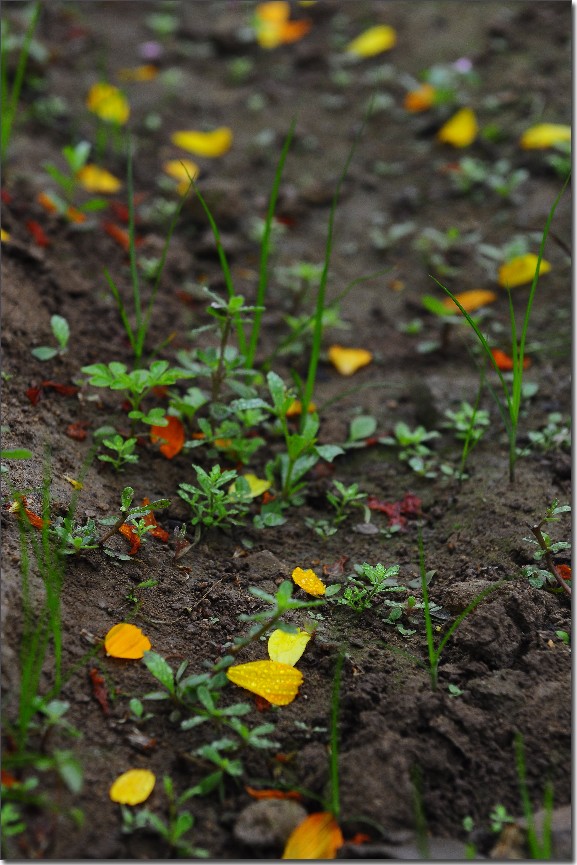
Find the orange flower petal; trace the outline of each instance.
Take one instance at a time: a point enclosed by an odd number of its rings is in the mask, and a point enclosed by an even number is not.
[[[286,413],[286,417],[298,416],[302,414],[302,404],[300,400],[294,400],[289,407]],[[316,410],[316,405],[314,402],[310,402],[308,408],[308,413],[314,413]]]
[[[168,459],[172,459],[175,456],[182,450],[185,440],[185,432],[184,427],[180,419],[175,416],[167,415],[165,419],[169,422],[166,426],[152,426],[150,434],[152,443],[163,442],[158,450]]]
[[[126,523],[124,523],[119,527],[118,531],[130,542],[131,546],[128,552],[128,555],[135,555],[138,551],[141,544],[141,540],[133,526]]]
[[[298,689],[303,680],[302,673],[292,666],[269,660],[262,660],[229,667],[226,674],[228,679],[243,688],[264,698],[274,705],[286,705],[292,702],[298,693]]]
[[[511,288],[526,284],[532,283],[536,271],[538,256],[533,253],[529,253],[514,258],[499,267],[499,285],[505,288]],[[540,275],[551,271],[551,264],[542,258],[539,272]]]
[[[372,353],[368,350],[357,348],[346,348],[339,345],[332,345],[328,351],[328,357],[330,361],[340,374],[346,376],[352,375],[359,369],[370,363],[373,358]]]
[[[488,290],[474,289],[454,295],[466,312],[471,313],[484,306],[495,301],[498,298],[495,292]],[[447,309],[457,314],[462,314],[460,310],[449,296],[442,301],[443,306]]]
[[[151,511],[145,515],[143,519],[144,523],[154,527],[149,533],[154,537],[164,542],[168,542],[169,537],[169,533],[158,524],[153,512]],[[148,498],[144,498],[142,501],[142,505],[147,505],[150,503]]]
[[[149,651],[151,647],[150,641],[137,626],[127,623],[119,623],[112,627],[108,632],[104,640],[104,647],[108,655],[113,657],[125,659],[139,659],[143,657],[145,651]]]
[[[131,769],[119,776],[112,784],[109,791],[109,796],[111,800],[117,803],[127,805],[136,805],[140,804],[148,799],[154,788],[156,781],[156,777],[150,770],[144,769]]]
[[[502,371],[512,371],[514,366],[512,358],[503,351],[495,347],[491,352],[498,368]],[[529,367],[531,363],[531,359],[527,357],[524,357],[523,364],[523,370]]]
[[[281,859],[335,859],[337,851],[345,842],[341,831],[332,814],[328,812],[321,812],[310,815],[294,829],[289,837]]]
[[[290,799],[298,801],[302,801],[302,795],[296,791],[285,791],[274,789],[258,789],[245,785],[246,792],[252,797],[256,799]]]
[[[407,93],[404,100],[404,106],[406,110],[412,113],[416,113],[428,110],[434,104],[436,93],[435,88],[429,83],[423,83],[420,87],[413,91]]]
[[[297,585],[309,594],[316,596],[324,595],[326,591],[326,587],[311,568],[306,570],[306,571],[299,567],[296,567],[292,573],[292,579]]]
[[[442,126],[437,133],[437,139],[441,142],[449,144],[455,147],[468,147],[475,139],[478,132],[478,124],[475,114],[472,109],[466,107],[461,109]]]
[[[565,564],[560,564],[555,566],[556,571],[562,579],[567,580],[572,580],[572,570],[570,566]]]

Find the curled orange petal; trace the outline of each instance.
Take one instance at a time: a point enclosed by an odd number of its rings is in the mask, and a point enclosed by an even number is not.
[[[405,96],[404,102],[404,106],[406,110],[412,113],[416,113],[426,111],[434,104],[436,93],[435,88],[429,83],[423,83],[420,87],[413,91],[408,92]]]
[[[340,828],[330,812],[318,812],[310,815],[294,829],[289,837],[281,859],[335,859],[337,851],[345,842]]]
[[[154,537],[164,542],[168,542],[169,537],[169,533],[158,524],[153,512],[151,511],[145,515],[143,519],[144,523],[153,527],[149,533]],[[148,498],[144,498],[142,502],[143,505],[147,505],[150,503]]]
[[[504,371],[512,371],[514,367],[513,359],[503,351],[500,349],[496,348],[491,350],[492,355],[499,370]],[[524,357],[523,364],[523,369],[528,368],[531,364],[531,359],[527,357]]]
[[[164,418],[169,422],[164,426],[152,426],[150,435],[152,443],[162,442],[159,449],[162,454],[168,459],[171,459],[181,451],[185,441],[185,432],[184,427],[180,419],[175,416],[168,415]]]
[[[290,799],[298,801],[302,801],[302,795],[296,791],[285,791],[274,789],[257,789],[247,785],[245,785],[246,792],[252,797],[256,799]]]
[[[124,522],[119,528],[118,531],[130,542],[131,546],[128,552],[128,555],[135,555],[138,551],[141,544],[141,540],[134,528],[134,527]]]

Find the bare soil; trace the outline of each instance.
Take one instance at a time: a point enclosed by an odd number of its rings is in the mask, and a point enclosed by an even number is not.
[[[172,778],[180,793],[210,771],[190,754],[222,733],[205,725],[182,732],[167,703],[146,703],[153,716],[141,727],[149,746],[135,739],[127,702],[154,689],[154,681],[141,662],[87,654],[117,621],[133,620],[174,668],[187,659],[191,673],[217,661],[246,626],[237,617],[260,608],[249,586],[273,592],[295,567],[312,568],[328,582],[344,579],[355,563],[399,564],[403,585],[419,578],[418,526],[422,531],[431,600],[440,607],[437,636],[487,585],[504,581],[460,626],[443,653],[435,692],[424,665],[427,652],[423,620],[418,615],[401,619],[416,632],[404,637],[388,623],[382,601],[361,615],[333,602],[322,608],[315,636],[298,665],[305,678],[298,697],[286,707],[250,711],[247,724],[274,722],[278,749],[243,752],[244,776],[217,792],[187,803],[196,820],[190,839],[214,858],[280,858],[283,838],[269,841],[255,828],[250,841],[240,841],[234,826],[252,800],[244,786],[295,786],[325,798],[329,781],[328,742],[333,674],[339,653],[345,652],[339,713],[341,819],[346,840],[365,832],[369,845],[349,844],[342,852],[351,857],[403,858],[395,845],[408,843],[416,830],[415,800],[419,801],[431,838],[464,842],[463,817],[473,817],[479,854],[487,855],[495,841],[487,817],[496,803],[523,817],[513,740],[523,736],[530,800],[537,811],[550,780],[556,808],[571,803],[571,651],[555,633],[572,630],[568,596],[530,585],[520,568],[534,561],[527,536],[553,500],[570,501],[570,457],[565,449],[530,450],[518,460],[516,483],[509,484],[506,435],[487,388],[480,404],[491,413],[491,425],[469,458],[466,479],[419,477],[385,445],[353,449],[310,477],[305,505],[288,510],[286,525],[259,531],[251,525],[208,533],[178,562],[171,546],[149,538],[130,562],[117,562],[99,551],[68,559],[62,596],[64,686],[59,696],[71,704],[66,717],[83,735],[76,741],[55,730],[48,747],[72,748],[85,770],[83,792],[74,795],[51,773],[41,774],[41,787],[57,809],[26,809],[27,831],[11,839],[5,858],[158,858],[175,855],[150,834],[122,835],[119,807],[107,798],[111,782],[129,767],[145,767]],[[311,17],[314,26],[303,41],[267,52],[246,36],[254,3],[171,3],[178,29],[164,40],[160,69],[177,69],[181,77],[172,87],[165,78],[125,85],[131,102],[142,255],[159,255],[167,226],[147,219],[145,205],[163,193],[157,184],[164,160],[184,155],[169,142],[174,130],[229,125],[235,137],[231,151],[218,160],[200,159],[200,184],[216,212],[237,291],[253,300],[258,278],[258,245],[250,231],[252,217],[264,217],[278,154],[293,117],[297,128],[281,186],[278,212],[286,228],[276,248],[257,365],[278,343],[288,307],[287,290],[274,278],[274,268],[300,261],[323,262],[331,196],[371,96],[376,98],[338,202],[329,285],[330,299],[360,275],[387,270],[350,291],[340,306],[346,329],[326,329],[316,393],[322,443],[343,443],[356,413],[375,416],[379,436],[389,435],[398,421],[442,431],[431,445],[442,460],[458,466],[461,444],[441,426],[445,411],[477,397],[474,335],[458,325],[446,350],[421,354],[419,343],[439,337],[440,325],[421,307],[422,294],[440,294],[414,242],[429,228],[462,233],[445,261],[453,270],[439,277],[454,291],[495,287],[479,257],[479,244],[501,246],[517,235],[539,237],[562,182],[541,151],[521,151],[517,139],[536,121],[569,122],[571,111],[571,5],[564,2],[332,2],[325,0],[292,14]],[[139,46],[153,37],[145,18],[162,3],[45,3],[37,35],[50,54],[31,68],[45,91],[26,85],[5,174],[2,224],[12,239],[2,246],[3,324],[3,447],[29,447],[35,459],[7,464],[3,512],[3,700],[6,760],[14,752],[9,724],[17,717],[21,657],[21,553],[9,486],[26,493],[30,509],[39,511],[46,447],[50,454],[52,515],[64,514],[73,493],[65,476],[78,478],[92,446],[91,432],[105,424],[129,428],[119,397],[87,386],[80,367],[94,362],[131,361],[130,348],[102,272],[106,266],[128,297],[130,282],[127,254],[99,226],[83,231],[42,210],[35,196],[49,185],[43,162],[61,163],[62,146],[94,135],[94,121],[84,108],[85,93],[101,75],[114,82],[116,69],[142,63]],[[545,255],[552,267],[539,283],[529,331],[532,364],[525,377],[539,387],[521,414],[520,447],[528,446],[527,431],[542,429],[552,411],[570,415],[570,194],[559,205]],[[210,321],[202,302],[186,300],[185,289],[202,281],[219,293],[224,287],[212,236],[197,203],[186,204],[173,239],[148,341],[148,348],[172,336],[160,355],[174,363],[178,349],[192,347],[189,331]],[[76,509],[79,521],[114,514],[124,486],[133,486],[137,498],[172,500],[156,519],[168,530],[191,517],[177,484],[196,480],[191,464],[213,465],[202,448],[168,459],[143,435],[137,463],[118,474],[97,458],[88,466]],[[480,81],[469,96],[483,126],[498,125],[497,140],[481,136],[465,152],[442,145],[434,137],[450,108],[410,115],[403,107],[407,75],[469,57]],[[334,478],[393,503],[410,491],[422,500],[422,516],[391,535],[385,513],[372,512],[376,534],[363,534],[354,514],[326,541],[305,526],[305,517],[330,518],[325,494]],[[469,195],[457,193],[451,175],[463,152],[491,164],[502,158],[529,176],[508,199],[484,187]],[[341,67],[350,78],[344,86],[335,74],[342,45],[374,23],[389,23],[398,30],[398,45],[388,53]],[[370,349],[375,360],[349,379],[341,378],[325,357],[334,342]],[[69,353],[43,364],[30,355],[31,347],[51,343],[50,315],[66,316],[72,330]],[[500,292],[488,318],[494,344],[509,348],[507,294]],[[43,120],[31,108],[46,93],[64,97],[67,107],[59,117]],[[107,716],[95,700],[88,672],[93,667],[104,677],[111,707]],[[274,368],[289,383],[292,368],[306,375],[307,353],[279,358]],[[35,405],[27,391],[47,381],[79,386],[71,397],[44,386]],[[383,248],[376,233],[407,222],[411,232]],[[254,455],[249,469],[262,477],[273,442]],[[50,245],[39,247],[25,226],[32,218],[44,228]],[[233,60],[251,58],[247,77],[235,82]],[[568,516],[550,529],[555,540],[569,540]],[[522,317],[529,286],[513,291],[515,312]],[[148,806],[162,814],[166,804],[159,782]],[[242,662],[267,657],[261,642],[243,652]],[[125,159],[109,154],[107,168],[124,178]],[[47,694],[53,684],[50,652],[39,691]],[[83,442],[69,437],[66,428],[81,422],[89,434]],[[4,11],[17,29],[23,6],[11,2]],[[33,566],[32,587],[40,610],[44,589]],[[127,596],[148,578],[158,585],[137,591],[138,610]],[[148,130],[144,119],[153,111],[162,118],[159,130]],[[82,827],[67,816],[71,806],[85,811]],[[417,317],[424,323],[419,335],[402,329]],[[231,684],[223,701],[236,702],[243,693]],[[303,801],[309,813],[322,807],[311,797]],[[43,745],[31,734],[30,749]],[[110,543],[126,551],[121,537]]]

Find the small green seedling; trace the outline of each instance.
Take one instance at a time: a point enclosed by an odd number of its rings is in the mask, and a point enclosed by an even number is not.
[[[536,450],[546,453],[558,450],[562,450],[569,451],[571,447],[571,422],[570,418],[564,418],[560,412],[548,413],[547,423],[541,430],[528,432],[528,436],[530,444],[530,448]]]
[[[212,528],[220,527],[224,528],[243,523],[250,510],[250,489],[246,480],[238,475],[235,470],[223,470],[217,464],[208,472],[198,465],[193,465],[197,478],[197,486],[184,482],[179,484],[178,494],[192,509],[191,525],[199,527]]]
[[[361,613],[366,610],[372,608],[375,596],[385,592],[396,586],[395,578],[399,571],[399,565],[394,565],[387,568],[380,563],[374,566],[367,563],[353,566],[357,576],[350,575],[347,579],[347,584],[344,590],[342,597],[338,598],[338,603],[345,605],[356,612]]]
[[[105,209],[108,205],[108,200],[101,198],[92,198],[83,202],[77,202],[77,194],[80,187],[78,176],[79,172],[86,166],[91,149],[91,144],[86,141],[80,141],[76,146],[65,146],[61,151],[69,170],[67,174],[51,163],[45,163],[43,167],[53,180],[58,184],[61,195],[52,192],[48,193],[48,197],[55,206],[59,214],[65,215],[70,207],[75,207],[83,213],[91,213]]]
[[[560,574],[553,560],[553,555],[571,548],[570,542],[560,541],[554,542],[548,533],[542,530],[545,524],[558,521],[563,513],[571,512],[571,505],[559,505],[558,499],[554,499],[542,518],[537,524],[530,526],[534,538],[523,538],[528,542],[537,547],[533,554],[534,559],[538,562],[543,561],[548,568],[544,569],[533,565],[525,566],[522,570],[532,586],[540,588],[550,584],[559,586],[566,594],[571,595],[571,589],[566,581]]]
[[[450,465],[440,461],[436,455],[425,443],[440,436],[437,430],[427,431],[421,424],[412,431],[405,422],[398,422],[394,428],[394,437],[390,436],[383,437],[378,439],[379,443],[399,447],[399,458],[408,464],[415,473],[422,477],[433,479],[440,473],[446,476],[452,476],[456,470]]]
[[[133,505],[134,491],[132,487],[126,486],[121,493],[120,515],[108,517],[98,521],[108,527],[104,534],[99,538],[98,545],[104,548],[104,552],[112,556],[117,554],[102,545],[117,532],[123,524],[127,523],[132,525],[142,538],[153,526],[145,529],[141,519],[156,510],[164,509],[170,506],[170,499],[161,499],[141,505]]]
[[[59,315],[52,315],[50,321],[51,329],[59,347],[47,346],[38,346],[30,350],[32,354],[37,360],[45,361],[61,355],[67,352],[70,333],[69,325],[66,319]]]
[[[489,818],[491,822],[491,830],[496,833],[500,833],[506,824],[512,824],[516,822],[515,818],[509,814],[505,806],[497,803],[489,815]]]
[[[145,413],[140,407],[143,400],[152,392],[153,388],[174,385],[177,381],[193,377],[193,373],[184,369],[170,367],[168,361],[158,360],[151,363],[149,369],[138,368],[129,372],[125,364],[113,361],[108,364],[99,363],[82,367],[82,371],[90,377],[88,383],[96,387],[104,387],[124,393],[132,409],[127,415],[133,421],[137,420],[149,425],[160,426],[167,425],[163,408],[154,408]]]
[[[140,457],[135,451],[137,444],[137,440],[135,437],[123,438],[120,434],[116,434],[110,437],[102,439],[101,444],[112,452],[113,455],[105,453],[98,455],[98,460],[110,463],[116,471],[121,471],[125,465],[137,463]]]

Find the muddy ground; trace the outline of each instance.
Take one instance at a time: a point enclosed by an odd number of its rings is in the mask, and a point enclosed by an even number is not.
[[[3,448],[29,447],[33,460],[6,463],[5,506],[12,500],[9,486],[26,493],[29,507],[39,513],[46,445],[50,451],[51,517],[65,513],[73,491],[65,476],[79,478],[99,426],[129,427],[120,396],[87,386],[82,365],[115,360],[131,364],[130,348],[102,272],[106,266],[128,297],[130,283],[127,253],[102,228],[101,214],[87,230],[41,209],[37,194],[53,187],[42,163],[62,164],[61,147],[95,135],[94,119],[83,106],[88,88],[102,76],[114,83],[117,69],[142,64],[142,44],[156,39],[162,48],[155,80],[124,84],[130,102],[140,255],[159,256],[168,221],[154,219],[157,198],[176,199],[160,185],[163,161],[187,155],[169,142],[174,130],[229,126],[234,146],[218,160],[198,158],[200,183],[221,227],[237,293],[255,299],[259,251],[252,220],[264,217],[279,152],[293,117],[297,127],[282,180],[277,211],[282,229],[274,252],[257,365],[278,345],[292,300],[276,269],[299,262],[323,262],[331,199],[350,148],[374,99],[339,199],[328,288],[330,300],[358,276],[385,271],[355,286],[340,303],[341,328],[326,328],[314,399],[320,409],[322,443],[343,443],[355,415],[373,415],[379,437],[390,435],[398,420],[442,433],[430,444],[439,461],[458,467],[462,445],[442,426],[445,411],[477,398],[476,340],[465,325],[455,325],[446,349],[423,353],[423,342],[440,339],[440,322],[422,308],[422,294],[442,296],[430,273],[456,291],[486,287],[499,292],[483,322],[493,346],[509,349],[507,294],[496,285],[496,264],[480,254],[483,245],[499,248],[522,235],[536,253],[547,215],[563,181],[543,151],[522,151],[518,136],[537,121],[571,122],[571,5],[563,2],[321,2],[292,12],[313,22],[303,40],[268,51],[258,46],[250,26],[254,3],[45,3],[36,35],[47,56],[32,59],[4,175],[2,224],[11,237],[2,247],[3,325]],[[570,803],[570,649],[556,632],[570,632],[570,600],[565,593],[531,586],[520,568],[534,562],[527,537],[553,500],[571,501],[568,446],[529,447],[528,432],[543,429],[552,411],[570,416],[570,193],[559,204],[545,254],[552,268],[540,281],[529,328],[527,380],[538,387],[522,410],[516,482],[509,484],[506,434],[486,386],[479,405],[490,413],[490,427],[468,459],[466,479],[420,477],[385,444],[352,449],[310,475],[304,505],[287,510],[285,525],[258,531],[252,524],[208,532],[177,562],[173,546],[150,538],[130,561],[115,561],[99,550],[67,559],[62,594],[62,641],[66,719],[83,734],[76,740],[55,729],[47,742],[31,730],[27,750],[71,748],[84,769],[83,791],[72,794],[54,773],[14,765],[14,736],[21,669],[21,560],[16,515],[3,508],[3,692],[5,766],[18,781],[35,774],[52,807],[23,807],[25,830],[7,841],[4,858],[160,858],[177,854],[151,833],[122,834],[119,806],[107,798],[111,781],[128,768],[150,768],[159,780],[147,807],[167,816],[160,778],[169,774],[180,794],[212,769],[191,752],[224,733],[208,724],[183,732],[168,703],[144,703],[154,716],[136,728],[127,702],[154,689],[154,681],[141,662],[114,659],[92,646],[117,622],[133,620],[174,668],[187,659],[191,673],[224,656],[228,643],[247,629],[237,616],[260,609],[248,587],[273,591],[297,566],[313,569],[328,582],[343,581],[355,563],[400,564],[399,581],[420,599],[418,533],[421,528],[438,636],[482,589],[503,581],[463,622],[443,651],[436,692],[426,670],[426,634],[421,614],[400,619],[409,636],[384,621],[390,610],[382,600],[360,615],[332,601],[319,610],[316,633],[298,665],[305,680],[292,704],[260,712],[251,695],[230,684],[222,705],[248,699],[247,724],[274,723],[274,749],[243,751],[243,776],[227,779],[222,792],[194,798],[186,806],[196,821],[186,839],[215,858],[279,858],[284,844],[255,827],[239,841],[238,818],[253,801],[245,786],[306,788],[305,810],[320,811],[329,783],[328,743],[333,676],[339,653],[345,652],[339,712],[341,819],[345,840],[364,832],[366,842],[344,848],[349,857],[395,858],[390,845],[408,843],[419,825],[417,802],[430,838],[465,842],[464,817],[472,817],[478,854],[488,855],[496,840],[488,815],[498,803],[516,818],[523,814],[514,748],[517,733],[524,743],[529,796],[537,811],[550,780],[556,808]],[[226,291],[212,236],[197,201],[185,205],[172,241],[147,347],[170,338],[160,355],[175,364],[178,350],[192,348],[190,330],[210,322],[196,286]],[[209,469],[215,462],[202,447],[166,460],[144,434],[138,446],[139,462],[119,473],[95,458],[86,470],[76,512],[79,521],[115,514],[124,485],[133,486],[137,500],[168,498],[172,504],[156,518],[170,532],[191,514],[176,492],[181,481],[194,482],[193,461]],[[436,132],[455,104],[412,115],[402,106],[405,94],[432,65],[448,68],[460,58],[469,58],[478,83],[462,80],[461,97],[476,110],[482,130],[495,129],[462,151],[437,142]],[[304,521],[332,515],[325,496],[334,478],[390,504],[413,492],[421,501],[421,514],[391,534],[386,513],[371,511],[372,534],[366,534],[360,509],[323,541]],[[511,195],[504,197],[481,183],[467,194],[456,189],[455,164],[466,154],[490,166],[502,159],[528,174]],[[391,51],[353,63],[343,61],[343,48],[357,33],[378,22],[396,27],[399,41]],[[370,349],[374,361],[347,380],[326,359],[332,343]],[[69,352],[44,363],[31,356],[31,347],[51,343],[50,318],[55,313],[69,320]],[[306,376],[307,345],[298,354],[278,356],[273,368],[289,383],[292,369]],[[247,467],[260,477],[278,443],[265,428],[266,442]],[[459,231],[449,248],[422,252],[428,229],[445,237],[452,227]],[[174,16],[175,31],[159,37],[147,18],[154,11]],[[110,714],[95,700],[89,669],[105,679]],[[126,161],[108,148],[105,164],[117,177],[126,177]],[[48,381],[79,387],[71,396],[42,386],[37,402],[28,391]],[[2,11],[21,33],[23,5],[10,2]],[[51,651],[38,690],[45,695],[54,685]],[[568,514],[550,529],[555,540],[570,540]],[[42,226],[50,245],[40,246],[26,226],[30,219]],[[238,661],[266,658],[266,645],[246,648]],[[41,610],[44,589],[33,565],[33,602]],[[513,291],[515,312],[522,317],[529,288]],[[80,423],[88,433],[84,441],[69,437],[68,426]],[[47,96],[63,99],[59,110],[46,110]],[[85,812],[81,826],[69,816],[73,806]],[[128,544],[118,535],[109,545],[126,552]],[[157,586],[135,590],[138,583],[152,578]]]

